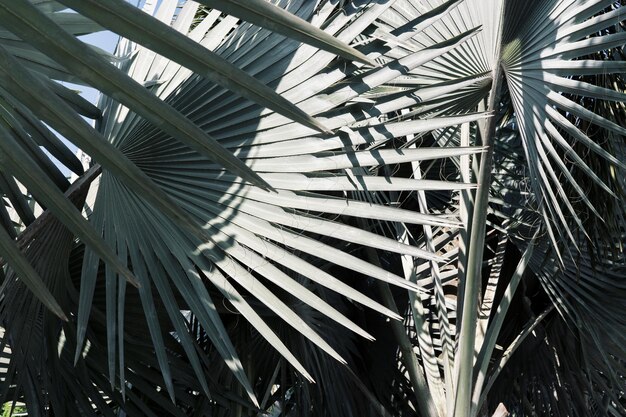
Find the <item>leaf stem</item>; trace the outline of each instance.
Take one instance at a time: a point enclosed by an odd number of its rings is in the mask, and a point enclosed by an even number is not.
[[[481,158],[478,179],[478,188],[471,223],[471,229],[468,248],[468,254],[461,319],[461,329],[459,335],[459,346],[455,367],[457,371],[455,408],[452,416],[468,416],[470,411],[473,382],[473,366],[476,353],[475,349],[476,329],[478,322],[478,301],[479,297],[485,239],[493,153],[492,139],[495,135],[496,125],[496,117],[492,117],[479,124],[482,141],[481,145],[488,148]],[[487,111],[494,111],[500,95],[502,80],[502,73],[500,68],[497,64],[493,72],[493,84],[488,100]]]
[[[48,223],[56,218],[49,210],[46,210],[36,219],[21,232],[16,241],[18,248],[23,249],[29,245],[34,237],[38,235],[39,231],[46,227]],[[75,197],[84,193],[88,190],[91,184],[102,172],[102,167],[98,164],[96,164],[80,176],[68,189],[64,194],[69,200],[73,200]],[[5,260],[0,257],[0,267],[4,266]]]

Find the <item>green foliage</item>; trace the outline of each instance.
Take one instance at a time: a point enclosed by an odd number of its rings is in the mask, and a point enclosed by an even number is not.
[[[21,406],[18,406],[12,407],[12,403],[8,402],[10,403],[5,403],[3,406],[2,417],[10,417],[21,414],[26,413],[26,408]]]
[[[624,316],[626,149],[622,3],[603,0],[447,0],[313,1],[217,0],[145,2],[140,9],[122,0],[0,0],[0,221],[0,253],[3,263],[0,296],[0,399],[24,402],[33,413],[58,415],[201,416],[349,417],[364,416],[424,417],[514,415],[564,416],[625,415],[626,323]],[[107,29],[122,36],[113,55],[91,47],[78,36]],[[92,86],[103,93],[96,108],[64,83]],[[70,149],[70,142],[92,161],[85,167]]]

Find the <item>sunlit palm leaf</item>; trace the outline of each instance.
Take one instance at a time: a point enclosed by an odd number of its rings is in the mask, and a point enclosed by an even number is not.
[[[338,197],[320,192],[348,192],[363,189],[374,191],[465,188],[466,185],[434,181],[369,177],[366,172],[342,172],[347,169],[467,155],[481,149],[445,149],[367,150],[384,145],[394,138],[484,118],[481,114],[385,125],[354,107],[342,107],[345,103],[401,75],[393,63],[352,77],[331,63],[333,77],[321,77],[333,57],[323,52],[313,52],[324,59],[298,60],[298,42],[283,41],[282,52],[250,61],[246,54],[256,54],[276,44],[279,35],[233,21],[231,29],[225,30],[224,23],[204,28],[204,35],[197,26],[191,33],[197,40],[214,39],[220,33],[228,35],[214,50],[271,85],[293,86],[283,93],[286,97],[298,93],[302,108],[319,116],[327,126],[340,130],[339,134],[319,135],[311,129],[291,124],[282,116],[267,113],[261,108],[232,95],[197,75],[193,75],[177,64],[139,50],[137,59],[129,69],[129,74],[139,82],[153,80],[156,91],[176,108],[185,112],[199,126],[213,135],[256,171],[275,191],[269,192],[242,182],[183,144],[150,128],[143,120],[114,103],[105,112],[101,128],[110,133],[111,141],[201,223],[212,237],[210,243],[186,236],[152,209],[143,199],[126,191],[105,172],[94,208],[95,219],[118,230],[135,227],[136,231],[127,235],[121,245],[140,247],[144,257],[171,258],[165,269],[185,298],[212,340],[219,340],[218,334],[209,331],[200,306],[206,305],[197,292],[184,290],[202,277],[208,278],[260,332],[302,373],[303,368],[248,306],[247,296],[255,297],[323,350],[341,361],[340,356],[277,297],[269,289],[277,285],[332,319],[363,336],[368,335],[292,278],[296,272],[320,284],[393,317],[394,313],[292,253],[298,250],[379,279],[410,288],[411,284],[378,267],[314,239],[319,236],[430,259],[438,259],[428,252],[332,219],[328,214],[413,223],[456,226],[458,221],[447,216],[436,217]],[[468,34],[448,42],[410,55],[399,63],[411,69],[464,41]],[[290,68],[282,78],[276,70],[277,64]],[[336,15],[335,22],[348,25],[347,15]],[[82,292],[83,305],[89,305],[90,292]],[[155,280],[166,271],[153,270],[149,273]],[[86,329],[86,317],[80,314],[80,329]],[[299,9],[310,19],[311,8]],[[121,114],[125,115],[121,124],[113,123]],[[220,351],[229,360],[233,352]],[[363,26],[367,22],[362,18],[356,21]],[[145,262],[134,257],[132,264]],[[312,216],[311,211],[328,215]],[[371,12],[370,23],[378,15]],[[234,120],[230,113],[239,109]],[[176,271],[182,267],[187,276]],[[237,284],[234,288],[224,277]],[[261,72],[271,66],[273,72]],[[324,95],[314,95],[327,89]]]
[[[624,396],[616,388],[624,378],[621,307],[623,256],[624,129],[621,5],[612,1],[534,0],[529,3],[467,0],[314,1],[146,1],[142,11],[122,1],[0,1],[0,128],[4,137],[0,167],[2,255],[19,274],[7,268],[0,317],[7,330],[1,344],[12,349],[1,398],[26,400],[31,409],[66,414],[71,402],[85,415],[123,410],[130,415],[237,415],[260,410],[281,414],[415,416],[490,415],[496,407],[519,413],[574,416],[599,411],[619,416]],[[66,196],[76,197],[61,167],[49,159],[48,152],[88,183],[102,170],[88,225]],[[89,48],[74,36],[101,30],[100,24],[122,35],[115,55]],[[97,109],[60,81],[80,82],[104,91]],[[53,128],[94,159],[88,173]],[[42,205],[63,222],[36,221]],[[540,345],[541,357],[526,366],[521,358]],[[43,252],[56,233],[64,239],[56,251]],[[341,402],[352,383],[360,394]],[[505,376],[513,387],[508,393],[497,385]],[[61,324],[43,305],[70,319]],[[94,129],[79,116],[97,119]],[[31,226],[13,243],[23,225]]]

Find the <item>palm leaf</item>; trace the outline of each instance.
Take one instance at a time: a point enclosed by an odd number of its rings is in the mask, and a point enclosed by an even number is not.
[[[2,255],[7,262],[0,308],[3,347],[11,347],[1,398],[26,402],[31,412],[65,414],[73,406],[82,414],[175,415],[242,415],[262,411],[279,415],[489,415],[493,410],[545,415],[621,414],[624,395],[617,389],[624,376],[620,313],[623,234],[624,100],[621,4],[603,0],[535,0],[529,3],[465,0],[327,1],[146,1],[141,9],[121,1],[0,1],[0,129],[4,139],[0,164]],[[87,47],[78,37],[107,28],[123,36],[113,54]],[[96,109],[64,82],[95,87],[104,93]],[[74,206],[100,171],[87,206],[88,224]],[[88,173],[56,130],[94,160]],[[65,167],[81,177],[71,188]],[[529,364],[523,362],[535,348],[541,357]],[[45,251],[56,235],[63,236],[55,250]],[[342,401],[354,384],[360,393]],[[70,319],[61,323],[47,308]],[[97,119],[93,128],[81,116]]]

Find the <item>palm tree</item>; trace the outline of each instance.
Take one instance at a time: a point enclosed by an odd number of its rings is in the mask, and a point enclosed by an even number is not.
[[[597,0],[430,0],[280,1],[250,0],[146,1],[138,8],[122,0],[0,0],[0,187],[5,205],[0,206],[0,252],[4,264],[0,301],[2,402],[25,403],[29,415],[230,416],[460,416],[529,415],[553,416],[624,415],[625,338],[624,303],[625,127],[621,2]],[[78,36],[107,29],[122,36],[113,55],[91,47]],[[96,88],[103,93],[97,108],[84,100],[67,82]],[[92,158],[86,169],[72,151],[70,142]],[[70,183],[63,170],[72,171],[78,179]]]

